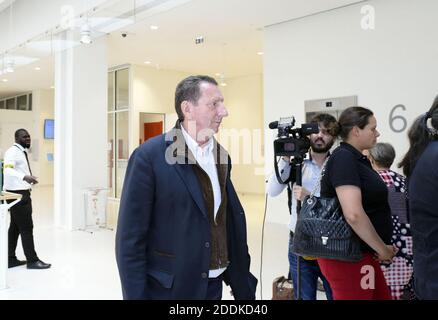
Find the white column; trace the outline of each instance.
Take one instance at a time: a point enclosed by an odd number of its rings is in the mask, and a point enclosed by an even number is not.
[[[107,187],[107,81],[107,68],[108,70],[106,39],[101,38],[88,45],[81,45],[57,53],[55,65],[55,136],[54,159],[54,203],[55,225],[72,230],[83,227],[85,215],[83,189],[91,187]],[[64,40],[71,40],[71,34],[67,31],[63,36]]]

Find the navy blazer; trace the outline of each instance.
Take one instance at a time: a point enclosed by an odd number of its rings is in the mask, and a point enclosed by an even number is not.
[[[418,160],[409,178],[409,184],[408,188],[410,217],[413,247],[414,265],[414,281],[415,293],[420,300],[438,300],[438,212],[437,208],[438,190],[438,170],[437,166],[438,156],[438,141],[431,141],[425,150]]]
[[[211,229],[200,185],[191,164],[187,164],[187,150],[181,132],[175,128],[168,133],[152,138],[136,149],[130,157],[124,183],[120,206],[116,238],[116,257],[120,275],[124,299],[204,299],[207,291],[210,256]],[[250,257],[248,252],[245,214],[228,173],[226,183],[226,190],[228,199],[227,212],[227,234],[229,265],[224,274],[224,281],[230,285],[235,299],[255,299],[257,280],[249,271]],[[226,153],[228,165],[231,171],[231,161]],[[226,151],[217,144],[221,151]]]

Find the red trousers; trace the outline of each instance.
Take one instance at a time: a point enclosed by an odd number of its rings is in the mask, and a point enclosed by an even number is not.
[[[322,259],[318,258],[318,263],[323,274],[330,284],[333,294],[334,300],[391,300],[392,298],[381,268],[379,262],[374,259],[372,253],[364,253],[362,261],[356,262],[346,262],[338,260],[326,259]]]

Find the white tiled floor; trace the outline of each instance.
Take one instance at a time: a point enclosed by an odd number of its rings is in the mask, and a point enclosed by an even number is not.
[[[52,189],[48,187],[40,187],[35,189],[32,196],[34,208],[34,233],[36,249],[41,260],[52,264],[52,268],[45,270],[27,270],[24,266],[8,269],[8,289],[0,290],[0,299],[122,299],[121,291],[114,253],[114,231],[102,230],[92,233],[81,231],[71,232],[53,227],[53,200]],[[263,299],[272,299],[272,280],[279,275],[287,275],[288,270],[287,253],[288,230],[286,225],[267,223],[265,227],[264,239],[262,280],[263,294]],[[246,212],[248,227],[248,244],[252,260],[251,271],[260,280],[262,226],[264,205],[264,196],[244,195],[240,197]],[[231,299],[229,287],[224,287],[223,299]],[[20,243],[17,250],[18,259],[24,259]],[[257,299],[261,298],[260,291],[261,287],[259,282],[257,294]],[[323,298],[323,294],[318,293],[318,298]]]
[[[40,259],[48,263],[52,263],[52,268],[44,270],[27,270],[24,266],[8,269],[8,289],[0,291],[0,299],[121,299],[121,292],[114,255],[114,232],[107,230],[98,231],[92,234],[87,232],[79,231],[70,232],[53,227],[53,212],[52,189],[47,187],[39,187],[34,190],[32,195],[34,211],[34,234],[36,251]],[[24,259],[20,239],[16,254],[19,259]]]

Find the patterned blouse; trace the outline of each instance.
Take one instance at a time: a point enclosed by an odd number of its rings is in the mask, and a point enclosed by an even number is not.
[[[406,195],[406,181],[405,177],[391,170],[378,170],[379,174],[388,187],[388,199],[391,210],[393,226],[393,230],[391,243],[398,248],[398,252],[390,265],[382,264],[382,269],[394,300],[409,299],[411,292],[411,280],[413,272],[413,264],[412,237],[410,229],[408,213],[408,201]]]

